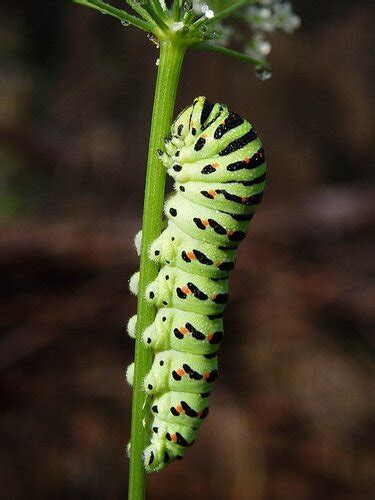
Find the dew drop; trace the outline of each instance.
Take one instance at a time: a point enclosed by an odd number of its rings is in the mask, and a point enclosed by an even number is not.
[[[215,30],[213,31],[209,34],[209,35],[211,39],[220,39],[223,33],[221,30]]]
[[[126,20],[121,20],[121,22],[122,26],[126,27],[130,25],[130,22]]]
[[[256,67],[255,72],[257,78],[262,81],[268,80],[272,75],[272,69],[270,65],[266,64],[261,66]]]
[[[191,0],[185,0],[183,4],[183,8],[185,11],[189,11],[192,10],[193,6],[193,1]]]
[[[157,48],[159,48],[159,41],[158,39],[153,33],[149,32],[147,34],[148,41],[149,40],[156,45]]]
[[[158,65],[159,67],[160,61],[160,59],[158,58],[155,63],[157,67]]]

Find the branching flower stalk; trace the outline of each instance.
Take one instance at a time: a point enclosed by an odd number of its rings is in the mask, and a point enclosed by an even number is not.
[[[159,236],[162,229],[162,221],[166,172],[157,155],[158,149],[162,149],[172,121],[174,106],[181,68],[185,53],[188,48],[212,51],[249,63],[255,68],[256,75],[263,81],[271,77],[271,70],[266,59],[271,47],[269,42],[265,40],[265,35],[277,29],[290,33],[299,26],[299,19],[293,12],[290,3],[280,0],[210,0],[206,3],[199,0],[173,0],[166,4],[165,0],[126,0],[127,10],[117,8],[101,0],[72,0],[76,2],[118,19],[123,26],[134,26],[148,33],[148,37],[160,50],[150,133],[144,198],[140,268],[140,278],[137,309],[137,327],[135,349],[135,362],[132,409],[130,463],[128,500],[141,500],[145,498],[146,485],[142,454],[149,441],[149,435],[147,418],[149,413],[147,397],[142,387],[143,379],[152,366],[152,352],[146,349],[140,339],[141,333],[154,321],[155,309],[145,300],[145,291],[148,284],[157,277],[158,267],[148,258],[147,251],[151,243]],[[225,47],[232,41],[242,44],[242,52]]]

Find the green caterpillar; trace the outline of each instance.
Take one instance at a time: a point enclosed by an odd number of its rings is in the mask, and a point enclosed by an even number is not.
[[[180,114],[172,125],[170,134],[165,140],[165,152],[158,151],[160,158],[175,182],[175,192],[166,202],[165,209],[168,225],[148,250],[150,258],[160,265],[160,271],[155,281],[149,284],[146,293],[147,299],[158,308],[154,322],[142,333],[142,341],[155,352],[152,368],[144,380],[144,389],[151,398],[151,442],[144,452],[144,462],[147,472],[158,471],[175,459],[182,459],[187,448],[193,444],[198,429],[208,414],[208,401],[212,386],[218,375],[217,354],[223,335],[223,312],[228,299],[228,277],[235,264],[236,251],[240,241],[246,236],[248,226],[262,197],[265,181],[266,164],[262,145],[255,131],[249,123],[224,105],[211,103],[204,97],[199,97]],[[137,316],[133,316],[128,323],[129,334],[134,337]],[[130,289],[137,294],[138,278],[138,272],[130,279]],[[131,384],[133,376],[133,365],[129,366],[127,377]],[[141,234],[135,239],[138,246]]]

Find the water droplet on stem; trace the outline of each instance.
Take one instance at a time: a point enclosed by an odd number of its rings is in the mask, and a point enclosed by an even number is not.
[[[272,75],[272,69],[270,65],[269,64],[265,64],[263,65],[257,66],[255,69],[255,73],[257,78],[262,81],[268,80]]]
[[[193,6],[193,1],[191,0],[185,0],[183,4],[183,8],[185,11],[189,11],[192,10]]]

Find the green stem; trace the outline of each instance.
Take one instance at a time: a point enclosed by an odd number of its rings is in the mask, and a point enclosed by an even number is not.
[[[179,0],[174,0],[173,3],[172,11],[173,19],[175,22],[180,20],[181,1]]]
[[[73,0],[73,2],[93,9],[106,14],[133,25],[147,32],[151,29],[152,25],[147,22],[120,9],[115,8],[107,3],[100,0]]]
[[[253,0],[238,0],[228,7],[220,11],[211,18],[207,20],[207,24],[209,24],[216,21],[224,19],[230,16],[237,10],[238,10],[247,5],[251,5],[255,1]]]
[[[185,47],[170,40],[161,41],[160,56],[154,100],[149,144],[142,226],[142,240],[140,264],[140,276],[137,313],[137,328],[135,350],[135,360],[132,408],[130,465],[129,480],[129,500],[141,500],[145,498],[146,485],[145,470],[143,465],[142,456],[143,451],[149,443],[150,433],[147,425],[148,409],[148,399],[143,389],[143,381],[152,364],[152,351],[144,346],[141,340],[141,332],[154,321],[155,313],[155,308],[146,301],[145,294],[147,285],[156,278],[159,269],[148,257],[148,248],[161,232],[166,171],[157,155],[157,148],[163,148],[164,138],[168,133],[171,124],[180,71],[185,51]],[[146,427],[142,424],[146,420]]]
[[[243,53],[230,49],[221,46],[215,45],[211,43],[200,42],[192,45],[191,47],[196,49],[210,51],[220,53],[227,56],[249,63],[256,67],[261,66],[265,64],[265,59],[258,59]]]

